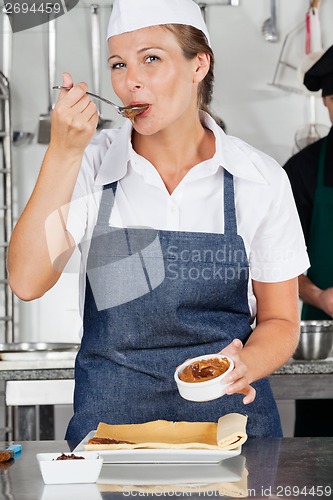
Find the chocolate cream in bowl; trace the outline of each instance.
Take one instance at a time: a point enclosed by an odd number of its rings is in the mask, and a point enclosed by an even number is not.
[[[179,376],[180,380],[190,383],[194,383],[207,381],[215,378],[221,375],[227,371],[230,365],[229,361],[226,357],[221,358],[215,357],[217,358],[211,357],[213,358],[207,359],[197,360],[190,364],[185,367]]]

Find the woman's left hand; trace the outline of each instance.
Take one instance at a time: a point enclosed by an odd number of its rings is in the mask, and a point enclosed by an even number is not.
[[[240,356],[240,353],[243,347],[242,342],[238,339],[234,339],[229,345],[219,352],[219,354],[225,355],[230,357],[234,362],[235,367],[226,378],[226,382],[231,383],[226,390],[226,394],[230,395],[236,393],[245,394],[243,401],[244,404],[248,404],[253,402],[256,396],[256,390],[249,384],[247,376],[248,369],[246,365],[242,360]]]

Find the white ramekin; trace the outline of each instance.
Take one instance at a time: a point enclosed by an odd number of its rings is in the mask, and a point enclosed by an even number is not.
[[[184,399],[192,401],[201,402],[208,401],[219,398],[225,394],[227,385],[231,385],[225,382],[225,377],[234,369],[234,363],[232,359],[227,356],[219,354],[208,354],[206,355],[200,356],[187,360],[176,369],[174,376],[180,394]],[[207,381],[190,383],[180,380],[179,376],[185,367],[194,362],[200,360],[206,360],[212,358],[227,358],[230,364],[230,365],[227,371],[221,375]]]

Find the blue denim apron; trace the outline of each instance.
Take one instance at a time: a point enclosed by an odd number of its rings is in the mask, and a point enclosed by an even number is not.
[[[66,436],[68,440],[80,440],[101,421],[114,424],[137,423],[159,419],[174,421],[215,421],[225,413],[236,412],[248,415],[248,436],[281,436],[280,420],[268,380],[263,379],[253,384],[257,391],[255,402],[246,406],[242,403],[243,395],[237,394],[206,402],[192,402],[185,400],[179,395],[173,376],[176,367],[185,360],[199,355],[219,352],[236,337],[245,343],[252,331],[248,297],[249,265],[243,240],[237,233],[233,176],[224,170],[224,234],[155,230],[140,228],[127,229],[111,228],[109,224],[117,183],[105,186],[88,256],[82,345],[76,359],[75,374],[74,414],[69,424]]]

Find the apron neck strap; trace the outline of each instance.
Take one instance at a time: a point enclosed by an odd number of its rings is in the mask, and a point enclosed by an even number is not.
[[[237,234],[237,226],[235,205],[234,188],[233,175],[224,168],[224,233],[233,234]]]
[[[100,206],[98,214],[97,225],[108,225],[115,198],[118,181],[111,183],[103,186],[103,190],[102,195]]]

